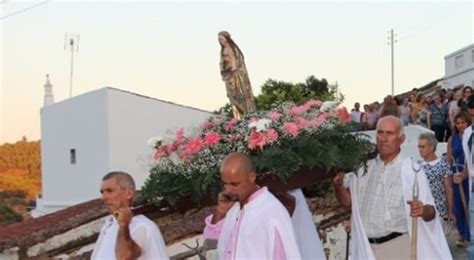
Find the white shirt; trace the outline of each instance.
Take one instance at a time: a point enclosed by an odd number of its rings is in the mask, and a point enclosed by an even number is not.
[[[394,160],[385,165],[383,161],[380,157],[376,158],[373,164],[368,167],[367,178],[368,178],[367,187],[359,197],[360,212],[363,224],[368,237],[375,238],[385,236],[393,232],[403,233],[407,232],[407,224],[404,211],[405,205],[402,192],[401,169],[401,155],[399,154]]]
[[[356,111],[354,109],[351,113],[351,117],[353,122],[360,123],[361,121],[361,113],[360,111]]]
[[[142,260],[169,260],[164,241],[160,232],[156,224],[143,215],[137,215],[132,218],[130,225],[130,235],[133,240],[141,249],[141,256],[137,259]],[[94,260],[103,260],[116,259],[115,252],[115,247],[119,226],[116,220],[113,216],[107,217],[107,219],[102,228],[91,257]]]

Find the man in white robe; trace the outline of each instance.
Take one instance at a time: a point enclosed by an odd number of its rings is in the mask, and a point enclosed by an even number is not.
[[[224,185],[224,191],[219,195],[218,204],[213,215],[208,216],[205,221],[206,225],[203,235],[205,239],[218,239],[217,249],[219,259],[301,259],[289,214],[284,206],[264,187],[260,188],[255,184],[256,176],[254,167],[249,157],[240,153],[234,153],[227,156],[222,163],[220,171],[222,181]]]
[[[133,216],[130,208],[135,192],[135,184],[132,177],[128,174],[124,172],[111,172],[104,176],[101,186],[101,198],[111,215],[107,218],[106,222],[102,228],[92,254],[91,259],[96,260],[129,259],[148,260],[169,260],[163,238],[156,224],[143,215]]]
[[[425,175],[420,166],[409,158],[403,159],[400,154],[400,147],[404,140],[403,124],[399,118],[390,116],[379,119],[377,127],[377,148],[380,156],[367,162],[367,172],[362,168],[356,173],[349,174],[343,183],[344,173],[339,173],[334,179],[334,183],[337,197],[343,206],[352,206],[351,231],[351,259],[362,260],[385,259],[410,259],[412,218],[416,216],[417,224],[417,253],[418,259],[433,259],[447,260],[452,259],[441,225],[439,217],[435,210],[433,198]],[[417,179],[419,190],[418,200],[413,201],[412,190],[415,179]]]
[[[462,178],[463,180],[469,177],[469,191],[470,189],[469,212],[470,222],[469,224],[471,232],[472,233],[474,229],[474,199],[472,185],[472,180],[474,177],[474,167],[473,163],[474,149],[473,150],[474,142],[473,130],[474,126],[474,95],[471,95],[467,100],[467,112],[470,117],[473,124],[465,129],[463,135],[462,140],[463,150],[465,157],[465,163],[467,171],[464,171]],[[468,260],[474,260],[474,239],[471,239],[468,249]]]
[[[326,256],[318,233],[316,227],[314,218],[309,209],[305,198],[303,193],[300,189],[296,189],[289,192],[295,199],[295,208],[291,218],[295,232],[296,239],[302,259],[326,260]]]

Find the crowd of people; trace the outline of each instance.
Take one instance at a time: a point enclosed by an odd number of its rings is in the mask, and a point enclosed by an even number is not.
[[[359,130],[374,130],[376,126],[378,119],[384,116],[390,115],[398,117],[402,120],[404,125],[415,124],[425,127],[434,131],[438,142],[445,142],[450,138],[455,123],[454,118],[460,111],[467,112],[467,100],[472,93],[472,86],[465,86],[465,87],[453,90],[449,89],[448,90],[442,89],[431,95],[426,95],[420,92],[416,88],[403,97],[394,97],[390,95],[385,97],[383,103],[375,102],[363,105],[363,112],[360,108],[360,104],[357,102],[351,110],[352,121]]]

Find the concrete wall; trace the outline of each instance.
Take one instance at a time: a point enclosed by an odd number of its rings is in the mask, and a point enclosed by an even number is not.
[[[98,197],[100,178],[108,169],[108,143],[107,112],[106,108],[107,94],[103,89],[81,95],[46,107],[41,110],[41,136],[42,198],[39,204],[44,208],[38,208],[36,213],[47,213]],[[70,160],[70,149],[75,149],[76,157],[76,163],[72,164]]]
[[[445,74],[443,82],[443,88],[452,88],[462,86],[474,86],[474,44],[472,44],[467,46],[444,57],[445,61]],[[461,61],[462,66],[456,67],[456,61]]]
[[[153,149],[147,146],[147,140],[152,137],[157,136],[163,136],[169,131],[174,131],[180,128],[196,127],[211,115],[209,112],[174,104],[113,89],[109,89],[107,93],[108,99],[107,105],[108,111],[107,123],[109,128],[108,135],[108,142],[109,170],[123,170],[133,174],[138,189],[142,186],[149,174],[149,172]]]
[[[148,176],[150,167],[153,149],[147,145],[147,140],[151,137],[164,134],[169,130],[196,126],[210,116],[209,112],[179,105],[112,88],[102,88],[46,107],[41,110],[41,125],[42,143],[41,147],[42,169],[42,198],[37,200],[37,209],[32,213],[35,217],[61,209],[76,204],[99,197],[101,179],[107,172],[118,170],[129,172],[134,178],[137,184],[137,189],[141,187]],[[77,163],[73,164],[70,161],[70,149],[75,149]]]

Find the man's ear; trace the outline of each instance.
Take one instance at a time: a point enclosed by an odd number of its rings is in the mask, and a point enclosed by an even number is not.
[[[400,138],[400,144],[404,144],[402,143],[404,142],[406,137],[404,133],[403,133]]]
[[[126,192],[126,198],[130,200],[132,200],[135,194],[135,191],[131,189],[126,189],[125,194]]]
[[[248,177],[251,182],[254,183],[255,183],[256,179],[256,175],[255,171],[253,171],[249,173],[249,177]]]

